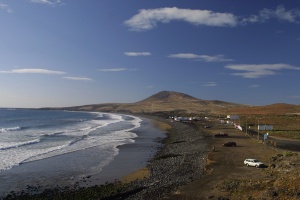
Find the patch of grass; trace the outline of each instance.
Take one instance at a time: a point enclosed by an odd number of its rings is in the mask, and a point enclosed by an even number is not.
[[[152,124],[156,127],[158,127],[160,130],[169,132],[171,129],[172,128],[169,124],[155,120],[152,120]]]
[[[271,136],[274,135],[274,136],[278,136],[287,138],[296,139],[300,139],[300,130],[279,130],[277,131],[269,132]]]
[[[294,152],[289,151],[285,151],[284,154],[285,157],[297,156],[299,154]]]

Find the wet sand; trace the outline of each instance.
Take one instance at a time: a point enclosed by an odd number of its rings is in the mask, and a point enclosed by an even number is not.
[[[145,199],[150,200],[163,199],[167,198],[179,188],[201,178],[204,174],[210,140],[210,136],[204,130],[193,124],[187,124],[179,122],[173,122],[170,120],[149,116],[149,118],[158,120],[159,121],[168,124],[173,128],[168,131],[168,137],[163,141],[164,145],[150,162],[147,166],[150,173],[149,177],[145,178],[141,180],[132,182],[132,186],[127,189],[131,192],[131,196],[127,199]]]
[[[145,168],[149,160],[154,156],[156,152],[162,145],[155,140],[158,138],[162,138],[166,137],[165,131],[158,129],[158,127],[154,126],[152,121],[148,119],[144,119],[142,127],[134,131],[138,136],[133,144],[126,144],[118,147],[119,149],[119,153],[109,165],[105,166],[102,171],[97,174],[92,175],[89,179],[84,182],[80,182],[79,185],[84,187],[88,186],[92,186],[102,184],[109,182],[111,183],[117,180],[121,180],[123,176],[124,177],[130,174],[134,174],[135,172]]]

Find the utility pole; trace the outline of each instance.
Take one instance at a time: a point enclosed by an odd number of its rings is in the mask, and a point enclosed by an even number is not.
[[[246,135],[247,133],[247,125],[248,127],[247,122],[247,117],[246,120]]]
[[[258,119],[258,142],[259,140],[259,117]]]

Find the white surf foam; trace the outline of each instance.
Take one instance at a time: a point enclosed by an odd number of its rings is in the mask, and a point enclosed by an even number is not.
[[[38,139],[32,139],[28,141],[18,142],[4,142],[0,143],[0,158],[3,162],[0,162],[0,171],[11,168],[22,163],[34,161],[60,155],[94,147],[98,147],[109,153],[106,154],[107,158],[101,165],[106,166],[118,153],[117,146],[134,142],[134,138],[138,136],[131,131],[136,128],[140,127],[142,121],[139,117],[129,116],[133,119],[126,121],[127,124],[132,125],[131,128],[115,131],[105,134],[88,135],[92,132],[96,132],[109,125],[112,125],[119,122],[125,123],[124,115],[110,114],[104,114],[108,116],[108,119],[104,120],[104,119],[99,120],[83,121],[78,123],[74,126],[68,126],[63,128],[63,130],[58,129],[56,130],[41,130],[31,135],[31,136],[39,136]],[[64,140],[59,141],[46,140],[48,141],[42,140],[43,137],[48,136],[52,136],[55,135],[64,136]],[[103,117],[103,113],[99,113],[99,117]]]

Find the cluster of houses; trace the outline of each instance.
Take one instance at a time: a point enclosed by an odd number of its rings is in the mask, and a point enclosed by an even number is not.
[[[221,120],[221,123],[224,123],[233,124],[235,128],[241,130],[239,131],[243,131],[243,127],[240,125],[235,123],[235,120],[240,120],[239,116],[237,115],[227,115],[227,119],[230,119],[225,122],[225,120]],[[257,126],[258,136],[259,138],[259,131],[262,131],[273,130],[273,125],[259,124]],[[268,133],[264,133],[266,134],[263,134],[263,139],[264,141],[268,139],[267,138],[269,134]],[[246,128],[246,132],[248,132],[247,129],[247,126]],[[249,127],[248,129],[250,129],[250,125]],[[234,121],[231,121],[232,120]]]
[[[220,119],[220,122],[224,124],[230,124],[234,126],[237,129],[241,131],[244,131],[245,127],[241,126],[238,122],[240,121],[240,117],[237,115],[227,115],[227,117],[222,119]],[[208,120],[211,118],[207,117],[202,118],[198,117],[193,117],[169,116],[169,119],[173,120],[178,122],[191,123],[195,121]],[[257,131],[273,130],[273,125],[258,124],[257,127]],[[250,125],[249,127],[246,127],[246,131],[250,129]],[[266,138],[268,134],[265,134],[265,136]],[[207,128],[206,125],[205,128]],[[208,127],[210,127],[209,125]]]
[[[199,121],[202,119],[199,117],[184,117],[170,116],[169,119],[171,119],[175,121],[182,122],[188,122]]]

